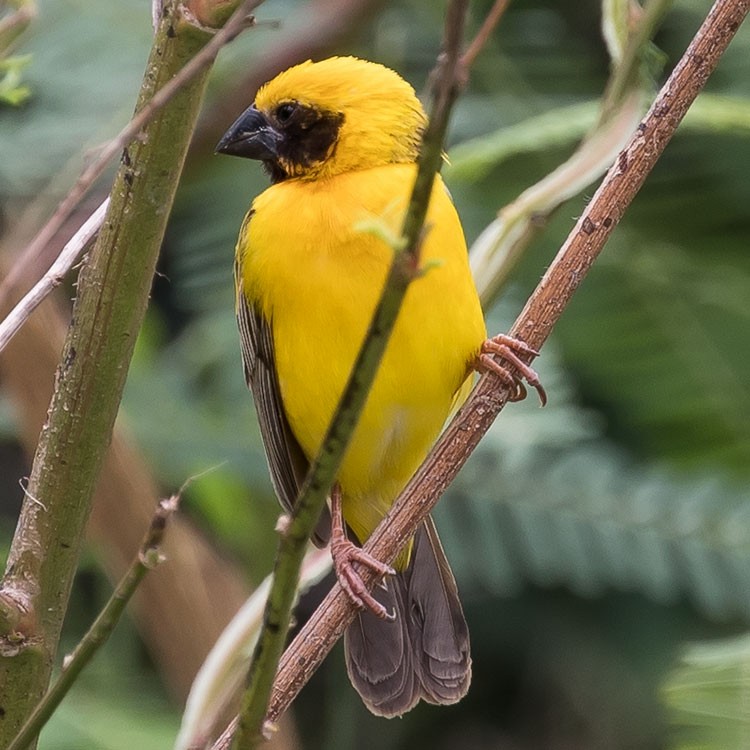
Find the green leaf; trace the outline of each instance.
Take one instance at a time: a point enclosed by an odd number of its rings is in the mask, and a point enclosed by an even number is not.
[[[731,95],[725,95],[702,93],[696,100],[688,112],[683,123],[680,127],[682,132],[690,131],[694,132],[732,134],[750,136],[750,98]]]
[[[581,138],[596,121],[598,112],[598,102],[590,101],[553,109],[513,125],[504,127],[455,146],[450,150],[449,163],[445,170],[446,179],[467,180],[476,180],[486,175],[510,157],[524,153],[542,152],[571,143]]]
[[[21,71],[32,61],[32,55],[20,55],[6,58],[0,60],[0,103],[5,103],[11,106],[17,107],[24,103],[31,95],[31,88],[22,82]]]

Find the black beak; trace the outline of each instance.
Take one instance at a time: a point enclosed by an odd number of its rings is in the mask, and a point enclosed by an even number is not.
[[[219,153],[266,161],[274,161],[278,156],[278,147],[283,137],[257,109],[253,104],[237,119],[217,144],[215,151]]]

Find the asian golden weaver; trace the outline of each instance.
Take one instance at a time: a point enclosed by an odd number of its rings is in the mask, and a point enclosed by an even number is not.
[[[426,116],[411,86],[385,66],[350,57],[337,57],[314,63],[309,61],[285,71],[259,90],[253,105],[242,114],[218,144],[219,152],[262,160],[274,184],[254,200],[242,226],[236,250],[237,309],[245,374],[255,401],[273,482],[280,501],[290,511],[310,461],[317,453],[374,312],[394,250],[362,225],[376,221],[398,236],[416,172],[416,162]],[[364,409],[343,460],[332,497],[332,551],[339,580],[361,609],[345,635],[346,663],[353,684],[374,714],[400,716],[422,699],[439,704],[455,703],[467,692],[471,674],[469,636],[453,576],[430,518],[423,523],[409,548],[395,563],[398,572],[369,594],[363,590],[352,561],[370,564],[382,573],[389,569],[368,558],[344,536],[340,515],[360,543],[367,539],[425,456],[453,407],[464,399],[471,384],[472,370],[483,357],[486,334],[481,309],[470,272],[461,224],[441,177],[435,178],[419,260],[431,268],[411,284]],[[328,515],[315,533],[318,545],[328,541]]]

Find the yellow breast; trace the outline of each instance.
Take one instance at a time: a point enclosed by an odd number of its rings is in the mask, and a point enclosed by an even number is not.
[[[308,457],[315,456],[349,374],[380,295],[393,252],[386,242],[362,226],[377,221],[398,234],[415,172],[415,165],[393,164],[313,182],[289,180],[270,187],[254,201],[252,217],[238,244],[243,291],[271,323],[282,399],[293,432]],[[480,307],[467,262],[465,241],[456,212],[439,177],[434,188],[426,224],[430,228],[421,250],[421,261],[429,270],[411,284],[379,370],[338,476],[344,496],[344,516],[360,540],[366,539],[429,450],[470,373],[469,366],[486,335]]]

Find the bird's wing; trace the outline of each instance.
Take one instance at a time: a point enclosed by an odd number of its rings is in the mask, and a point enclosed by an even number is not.
[[[250,303],[241,289],[239,268],[234,268],[238,285],[237,304],[237,316],[245,378],[253,395],[272,482],[279,501],[287,512],[292,511],[309,466],[308,461],[292,432],[284,411],[276,370],[273,338],[270,324]],[[326,508],[313,536],[316,545],[323,546],[327,543],[330,533],[330,517]]]

